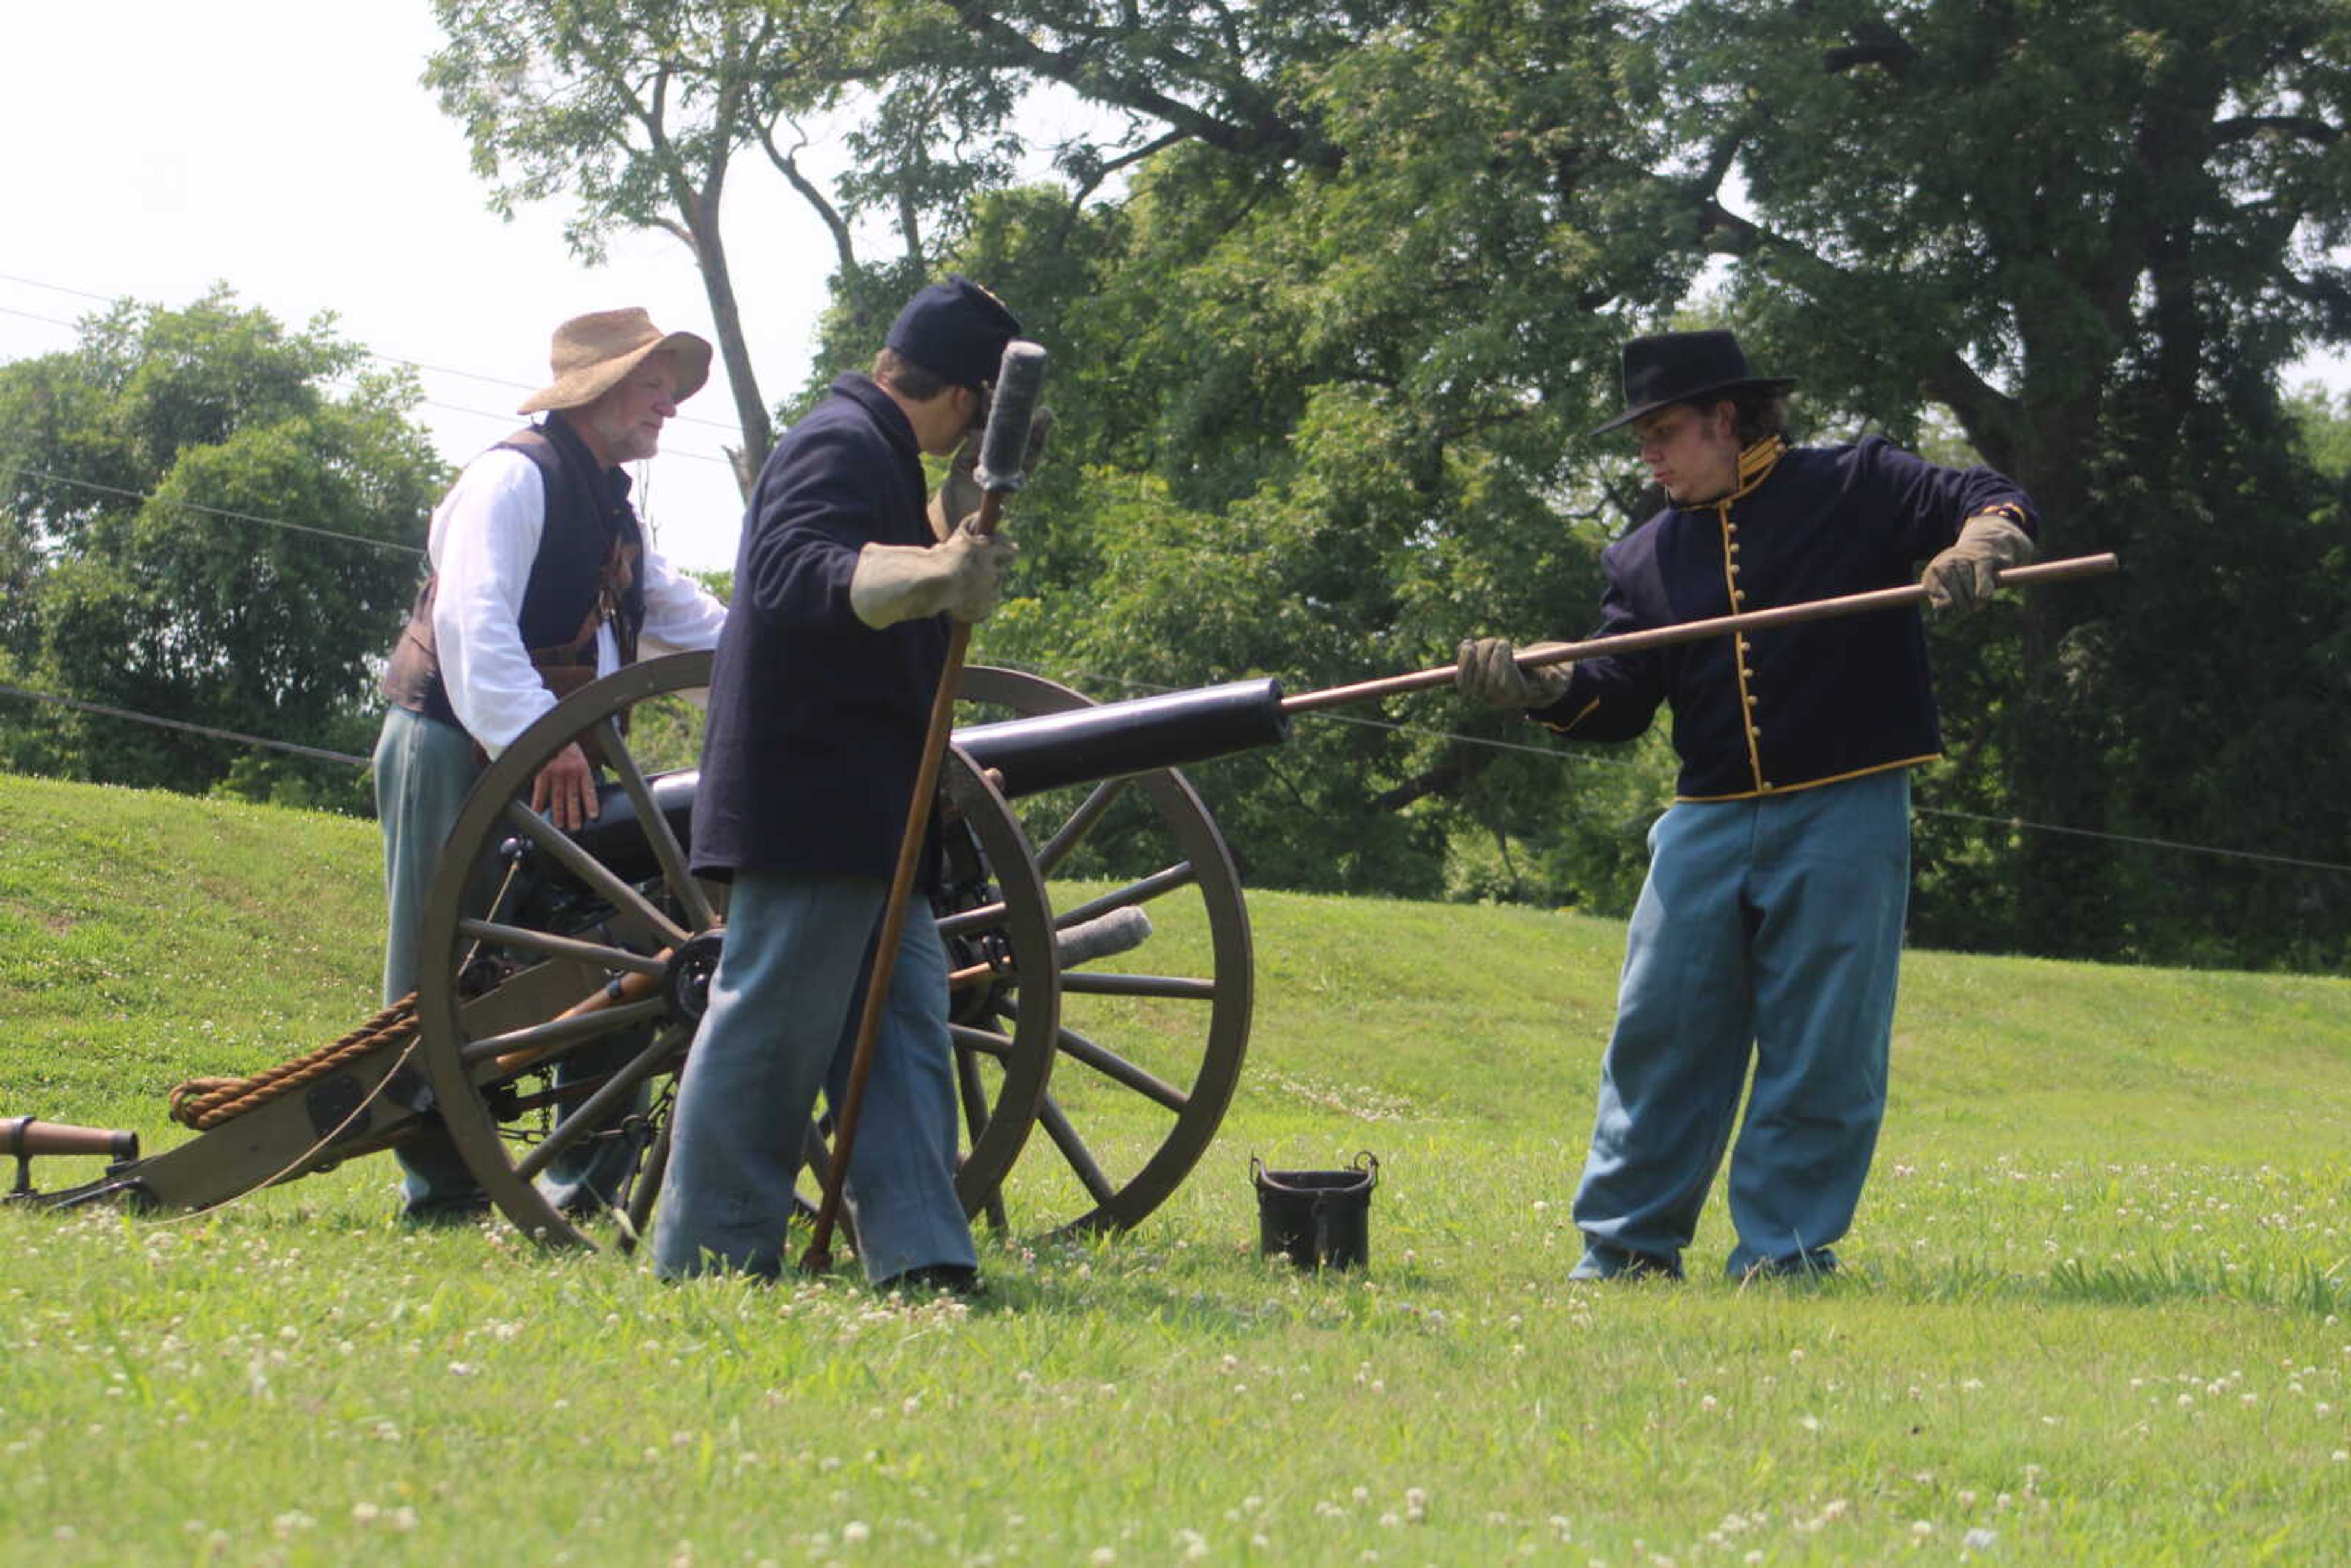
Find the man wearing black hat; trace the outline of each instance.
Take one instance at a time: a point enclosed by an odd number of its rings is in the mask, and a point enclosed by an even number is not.
[[[820,1087],[841,1092],[863,967],[870,962],[954,620],[977,622],[992,611],[1012,544],[927,517],[922,455],[953,454],[978,423],[1003,350],[1020,325],[998,299],[956,277],[919,291],[896,319],[869,375],[846,373],[771,452],[751,498],[739,549],[731,612],[716,654],[694,821],[694,871],[732,883],[726,944],[679,1090],[654,1260],[669,1278],[716,1269],[778,1274],[805,1134]],[[868,1279],[967,1291],[976,1284],[976,1251],[954,1184],[956,1142],[944,953],[932,920],[906,921],[846,1188]]]
[[[1855,1210],[1884,1113],[1887,1058],[1908,882],[1908,768],[1940,755],[1921,616],[1907,608],[1523,671],[1506,640],[1464,642],[1457,684],[1477,701],[1520,709],[1561,736],[1604,742],[1637,738],[1667,703],[1681,767],[1675,801],[1649,832],[1652,864],[1631,923],[1615,1025],[1603,1064],[1597,1116],[1573,1211],[1587,1249],[1573,1278],[1676,1275],[1726,1147],[1751,1061],[1753,1082],[1730,1164],[1731,1275],[1827,1271]],[[1630,426],[1667,507],[1604,550],[1601,632],[1617,633],[1902,584],[1916,568],[1937,614],[1967,613],[1990,598],[1998,569],[2031,560],[2037,514],[2019,486],[1991,470],[1937,467],[1877,437],[1834,448],[1790,448],[1784,438],[1788,379],[1752,376],[1732,333],[1708,330],[1635,339],[1623,351],[1626,411],[1600,430]]]
[[[700,650],[715,645],[726,610],[644,542],[622,465],[654,456],[664,423],[706,382],[712,347],[695,333],[661,331],[640,308],[575,316],[555,329],[549,360],[554,381],[522,402],[520,413],[545,413],[544,423],[517,432],[469,463],[430,520],[430,572],[388,664],[381,688],[390,706],[372,761],[385,856],[388,914],[383,996],[388,1006],[417,988],[423,910],[450,831],[482,768],[570,691],[635,659],[640,645]],[[447,1136],[434,1130],[400,1145],[405,1217],[417,1221],[462,1218],[487,1210],[487,1200]],[[541,1183],[558,1207],[601,1207],[633,1161],[635,1151],[618,1139],[579,1143],[554,1162]],[[531,803],[569,831],[597,812],[595,771],[576,744],[555,756],[534,779]],[[620,1041],[568,1057],[558,1077],[593,1076],[627,1051]]]

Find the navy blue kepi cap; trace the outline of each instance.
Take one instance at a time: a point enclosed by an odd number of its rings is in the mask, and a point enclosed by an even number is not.
[[[946,281],[927,286],[915,294],[896,317],[884,340],[885,346],[950,382],[977,390],[994,380],[1006,345],[1021,332],[1021,323],[996,296],[961,275],[951,275]]]

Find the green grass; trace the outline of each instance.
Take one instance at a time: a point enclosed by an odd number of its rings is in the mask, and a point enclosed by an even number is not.
[[[390,1166],[377,1158],[193,1221],[0,1210],[0,1537],[44,1563],[2333,1563],[2351,1549],[2351,983],[1914,954],[1906,967],[1887,1133],[1841,1279],[1742,1291],[1715,1276],[1730,1238],[1712,1205],[1684,1286],[1572,1287],[1571,1198],[1621,951],[1621,927],[1572,915],[1254,894],[1259,1003],[1250,1064],[1219,1140],[1188,1183],[1135,1235],[1097,1245],[1000,1243],[986,1257],[996,1291],[977,1308],[884,1302],[842,1278],[764,1290],[723,1281],[667,1288],[615,1257],[543,1257],[500,1227],[418,1235],[390,1224]],[[0,1112],[137,1127],[152,1150],[176,1144],[161,1096],[181,1076],[256,1068],[329,1039],[372,1009],[378,869],[369,823],[0,778]],[[1258,1257],[1247,1161],[1331,1166],[1363,1148],[1382,1159],[1366,1272],[1315,1279]],[[1090,1028],[1152,1028],[1105,1011]],[[44,1183],[93,1174],[59,1161]]]

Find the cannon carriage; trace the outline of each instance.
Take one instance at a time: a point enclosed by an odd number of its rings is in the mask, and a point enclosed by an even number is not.
[[[248,1080],[209,1081],[178,1110],[200,1135],[159,1155],[117,1158],[102,1179],[39,1197],[60,1207],[112,1199],[166,1209],[201,1208],[400,1143],[437,1117],[496,1207],[523,1232],[554,1245],[629,1246],[648,1228],[666,1160],[668,1112],[724,936],[725,886],[694,878],[686,865],[695,773],[657,766],[657,754],[689,755],[710,655],[688,653],[649,661],[594,683],[559,702],[484,771],[444,850],[423,921],[418,994],[322,1051]],[[1175,1192],[1215,1137],[1246,1057],[1252,1003],[1250,934],[1238,873],[1211,815],[1175,764],[1280,740],[1289,724],[1270,680],[1108,706],[1029,674],[977,666],[965,673],[936,821],[943,877],[931,910],[951,959],[951,1031],[964,1133],[957,1186],[969,1212],[1029,1233],[1125,1228]],[[559,1155],[589,1141],[628,1143],[632,1171],[610,1221],[560,1211],[537,1180]],[[569,833],[526,805],[534,775],[575,740],[599,762],[600,815]],[[25,1154],[101,1152],[100,1145],[37,1124],[20,1130]],[[827,1170],[825,1126],[809,1133],[810,1180]],[[1016,1180],[1013,1167],[1034,1141],[1041,1154]]]

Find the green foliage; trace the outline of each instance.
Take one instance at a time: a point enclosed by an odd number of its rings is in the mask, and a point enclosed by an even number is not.
[[[392,1224],[393,1168],[378,1155],[197,1218],[0,1209],[0,1345],[14,1387],[0,1512],[59,1568],[153,1560],[501,1563],[590,1552],[615,1562],[1250,1562],[1764,1561],[2327,1562],[2339,1555],[2351,1375],[2343,1127],[2351,1102],[2351,982],[1913,953],[1896,1019],[1891,1115],[1843,1278],[1818,1287],[1738,1287],[1713,1272],[1730,1243],[1718,1192],[1681,1287],[1572,1287],[1571,1197],[1624,936],[1614,923],[1542,913],[1275,894],[1256,896],[1259,1027],[1224,1133],[1193,1177],[1137,1233],[1104,1242],[1042,1241],[1015,1190],[1010,1236],[982,1240],[994,1295],[977,1307],[881,1301],[844,1275],[771,1288],[657,1282],[640,1259],[547,1255],[498,1226],[412,1234]],[[374,836],[366,823],[176,797],[0,778],[0,1113],[137,1129],[150,1154],[180,1145],[161,1097],[182,1076],[256,1070],[329,1040],[372,1010],[379,913]],[[1258,1257],[1249,1155],[1282,1169],[1336,1167],[1362,1148],[1381,1158],[1365,1272],[1318,1278]],[[47,1187],[96,1174],[95,1161],[41,1160]],[[1040,1136],[1013,1175],[1055,1159]]]
[[[363,754],[373,730],[372,667],[392,638],[418,580],[426,515],[445,475],[424,434],[406,418],[422,393],[408,372],[380,373],[323,319],[295,333],[220,287],[183,311],[126,303],[84,322],[76,350],[0,367],[0,561],[14,577],[0,630],[18,683],[45,691],[237,732]],[[364,809],[365,779],[332,764],[247,758],[242,746],[61,709],[12,706],[0,717],[0,755],[10,767],[123,783],[225,789],[256,798]]]
[[[1618,343],[1666,322],[1736,324],[1757,361],[1802,378],[1804,423],[1825,434],[1869,428],[2011,473],[2042,503],[2045,554],[2122,550],[2124,582],[2050,590],[1935,641],[1952,762],[1925,777],[1919,920],[1931,939],[2038,951],[2252,964],[2341,962],[2343,873],[2198,861],[2006,822],[2222,845],[2351,864],[2351,808],[2313,783],[2340,769],[2351,534],[2327,420],[2289,422],[2275,383],[2297,352],[2351,340],[2350,26],[2335,0],[2035,0],[1988,8],[1970,0],[1698,0],[1662,8],[1554,0],[1127,6],[1055,0],[883,0],[860,6],[444,3],[451,43],[434,76],[507,201],[575,190],[585,225],[683,223],[710,282],[721,152],[755,141],[831,227],[840,266],[807,402],[837,369],[860,365],[906,290],[951,266],[995,286],[1052,350],[1057,456],[1020,504],[1021,592],[981,645],[1104,695],[1270,672],[1297,689],[1445,661],[1462,635],[1573,636],[1593,622],[1600,546],[1654,506],[1629,465],[1584,434],[1613,406]],[[1236,764],[1230,815],[1260,878],[1295,884],[1625,906],[1630,821],[1665,799],[1669,768],[1655,747],[1629,752],[1622,789],[1557,788],[1578,769],[1486,745],[1541,737],[1430,696],[1386,705],[1390,731],[1318,722],[1281,753]],[[852,167],[827,195],[793,162],[795,117],[821,110],[841,127]],[[703,160],[664,163],[663,104]],[[889,259],[859,256],[857,221],[895,231]]]

